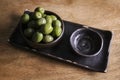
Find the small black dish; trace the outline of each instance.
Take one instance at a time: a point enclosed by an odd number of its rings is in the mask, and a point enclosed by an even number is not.
[[[41,48],[45,48],[52,47],[56,45],[60,42],[63,37],[64,31],[64,25],[63,21],[56,13],[49,11],[45,11],[45,14],[54,15],[56,16],[59,21],[60,19],[62,30],[62,32],[60,36],[53,41],[49,43],[36,43],[28,39],[24,34],[25,33],[23,33],[26,25],[23,25],[21,21],[20,21],[19,25],[20,24],[19,28],[21,29],[19,29],[22,36],[28,45],[34,48],[40,49]],[[33,13],[27,10],[23,13],[26,13],[31,15]]]
[[[88,28],[81,28],[76,30],[72,33],[72,34],[70,38],[70,43],[74,51],[78,54],[82,56],[88,57],[92,57],[98,55],[102,49],[103,45],[103,39],[101,35],[96,31]]]

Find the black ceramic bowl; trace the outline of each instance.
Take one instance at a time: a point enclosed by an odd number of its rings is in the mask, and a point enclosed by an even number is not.
[[[23,30],[24,32],[24,27],[22,23],[20,23],[20,30],[21,34],[26,42],[27,42],[27,44],[33,48],[37,48],[37,49],[41,48],[45,48],[52,47],[58,44],[62,38],[64,33],[64,24],[62,20],[56,13],[49,11],[45,11],[45,14],[51,15],[55,15],[57,18],[57,19],[61,21],[62,25],[61,28],[62,26],[62,32],[60,36],[56,39],[53,41],[49,43],[36,43],[30,40],[24,35]],[[33,12],[27,11],[24,12],[30,14]]]
[[[92,57],[98,55],[101,50],[103,46],[103,39],[101,35],[97,32],[91,29],[87,28],[80,28],[82,29],[77,29],[77,30],[73,32],[70,38],[70,43],[74,51],[78,54],[82,56],[88,57]]]

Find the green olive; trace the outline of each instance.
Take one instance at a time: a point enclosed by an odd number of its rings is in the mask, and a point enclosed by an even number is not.
[[[43,15],[45,11],[44,8],[38,7],[34,10],[40,12],[41,12]]]
[[[33,13],[33,19],[38,19],[42,18],[42,14],[40,12],[36,11]]]
[[[42,14],[42,17],[46,18],[44,17],[48,16],[46,14]]]
[[[29,14],[25,13],[24,13],[21,18],[22,22],[22,23],[26,23],[29,22],[30,18]]]
[[[61,23],[60,20],[57,20],[53,21],[53,27],[57,26],[60,27],[61,27]]]
[[[45,18],[41,18],[37,20],[36,23],[38,26],[42,26],[40,25],[46,24],[46,19]]]
[[[57,20],[57,17],[55,15],[51,15],[52,21]]]
[[[33,28],[37,25],[36,24],[34,20],[33,20],[29,22],[27,26]]]
[[[42,27],[42,32],[45,34],[50,34],[53,30],[53,28],[51,24],[49,23],[48,23],[43,26]]]
[[[52,19],[51,16],[47,15],[46,16],[46,22],[48,23],[52,23]]]
[[[40,42],[41,42],[43,38],[43,34],[39,32],[35,32],[32,37],[32,41],[35,42],[39,43]]]
[[[48,43],[53,41],[55,39],[50,35],[45,35],[43,38],[43,42]]]
[[[24,35],[27,37],[31,37],[33,35],[34,31],[34,29],[30,28],[28,28],[24,30]]]
[[[55,37],[59,37],[60,36],[62,32],[62,28],[61,27],[55,26],[53,30],[52,35]]]

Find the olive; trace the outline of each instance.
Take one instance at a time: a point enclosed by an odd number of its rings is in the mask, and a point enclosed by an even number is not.
[[[55,20],[54,22],[53,20],[53,27],[57,26],[60,27],[61,27],[61,22],[59,20]]]
[[[40,25],[46,24],[46,19],[45,18],[41,18],[37,20],[36,23],[38,26],[42,26]]]
[[[22,23],[26,23],[29,22],[30,18],[29,14],[25,13],[24,13],[21,18],[22,22]]]
[[[52,21],[57,20],[57,17],[55,15],[51,15]]]
[[[57,26],[56,25],[53,29],[52,35],[55,37],[59,37],[60,36],[62,32],[62,28]]]
[[[42,17],[46,18],[44,17],[48,16],[46,14],[42,14]]]
[[[45,35],[43,38],[43,42],[48,43],[53,41],[55,39],[50,35]]]
[[[40,12],[41,12],[43,15],[45,11],[44,8],[38,7],[34,10]]]
[[[33,20],[29,22],[27,26],[33,28],[37,25],[36,24],[34,20]]]
[[[45,34],[50,34],[53,30],[53,28],[51,24],[49,23],[48,23],[43,26],[42,27],[42,32]]]
[[[28,28],[24,30],[24,34],[25,36],[30,38],[33,34],[34,33],[34,29],[30,28]]]
[[[40,42],[41,42],[43,38],[43,34],[39,32],[35,32],[32,37],[32,41],[35,42],[39,43]]]
[[[33,13],[33,19],[38,19],[42,18],[42,14],[40,12],[36,11]]]
[[[52,23],[52,19],[51,16],[47,15],[46,16],[46,22],[48,23]]]

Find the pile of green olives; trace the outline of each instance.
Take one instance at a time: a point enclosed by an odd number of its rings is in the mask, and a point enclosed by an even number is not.
[[[62,27],[61,27],[62,25],[60,20],[54,15],[45,14],[45,9],[40,7],[36,7],[38,8],[35,8],[34,12],[30,13],[32,14],[25,13],[22,15],[21,20],[22,24],[25,25],[26,25],[23,31],[23,32],[25,36],[26,37],[32,41],[38,43],[49,43],[53,41],[59,37],[61,35],[62,31]]]

